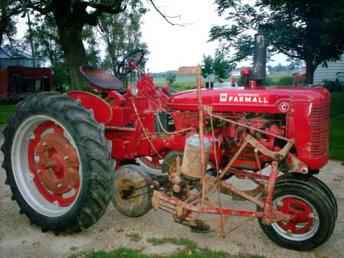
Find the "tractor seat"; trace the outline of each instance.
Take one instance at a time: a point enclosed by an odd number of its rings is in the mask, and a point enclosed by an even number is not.
[[[109,72],[101,69],[89,66],[81,66],[80,68],[80,72],[83,76],[90,84],[93,87],[103,90],[114,90],[119,92],[120,93],[125,93],[125,88],[123,87],[123,83],[117,78]]]

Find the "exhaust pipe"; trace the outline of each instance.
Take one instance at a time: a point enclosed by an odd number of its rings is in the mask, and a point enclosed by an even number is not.
[[[255,41],[256,47],[255,45],[254,64],[254,79],[259,82],[260,81],[264,80],[266,77],[266,72],[267,46],[266,41],[264,36],[263,35],[259,33],[255,35]]]

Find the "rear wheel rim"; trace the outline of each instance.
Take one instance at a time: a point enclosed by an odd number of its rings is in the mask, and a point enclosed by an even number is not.
[[[56,120],[46,115],[34,115],[23,121],[19,127],[14,137],[11,152],[11,156],[12,168],[17,187],[23,197],[29,206],[40,214],[50,217],[58,217],[67,213],[74,205],[80,195],[82,172],[79,151],[71,135],[65,127]]]
[[[286,239],[293,241],[305,241],[313,237],[317,232],[319,228],[320,224],[319,215],[316,209],[310,202],[299,196],[293,195],[285,195],[274,200],[274,205],[276,205],[278,210],[286,214],[292,215],[293,217],[291,220],[284,222],[283,221],[275,223],[271,225],[276,232],[281,236]]]

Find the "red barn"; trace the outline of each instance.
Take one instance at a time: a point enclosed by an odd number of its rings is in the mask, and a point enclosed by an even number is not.
[[[8,47],[0,48],[0,100],[17,100],[22,98],[29,94],[42,91],[51,91],[53,86],[52,79],[52,70],[48,68],[41,68],[37,67],[39,60],[32,59],[29,55],[22,51]]]

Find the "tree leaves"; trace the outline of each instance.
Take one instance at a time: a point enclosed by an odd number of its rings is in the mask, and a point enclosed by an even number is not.
[[[311,1],[305,0],[286,1],[288,0],[258,0],[254,3],[250,4],[244,4],[240,1],[236,1],[216,0],[218,7],[219,14],[226,16],[230,25],[226,26],[214,26],[210,32],[210,40],[227,41],[227,48],[236,48],[236,57],[232,60],[241,60],[244,56],[252,53],[251,49],[252,45],[252,35],[254,31],[263,33],[272,47],[272,51],[283,53],[292,58],[299,58],[305,61],[309,67],[308,72],[312,73],[318,65],[327,61],[338,59],[344,50],[344,0],[335,1],[315,0]],[[312,82],[313,73],[308,76],[308,82]]]

